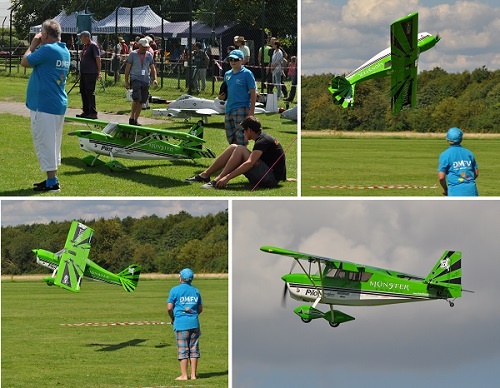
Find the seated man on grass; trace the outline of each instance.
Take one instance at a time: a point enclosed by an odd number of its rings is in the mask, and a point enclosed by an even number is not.
[[[284,151],[280,143],[270,135],[262,131],[261,123],[255,116],[249,116],[241,122],[246,140],[253,140],[255,143],[252,151],[248,150],[245,146],[241,145],[231,144],[214,162],[210,167],[201,173],[185,180],[187,182],[206,182],[201,187],[207,189],[220,189],[225,188],[228,182],[232,179],[243,174],[249,180],[252,185],[262,187],[276,187],[280,181],[286,181],[286,168]],[[210,177],[221,169],[223,171],[211,182]]]

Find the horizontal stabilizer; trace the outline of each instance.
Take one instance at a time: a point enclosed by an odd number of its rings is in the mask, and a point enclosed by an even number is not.
[[[331,85],[328,89],[332,94],[333,102],[338,105],[341,105],[345,108],[352,106],[354,102],[354,89],[355,85],[350,83],[344,76],[337,76],[332,79]]]
[[[118,274],[120,282],[125,290],[129,292],[133,292],[137,286],[142,267],[134,264],[128,267],[124,270]]]

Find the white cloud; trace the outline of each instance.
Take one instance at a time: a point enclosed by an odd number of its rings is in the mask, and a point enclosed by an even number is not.
[[[500,49],[500,43],[497,37],[500,32],[500,7],[496,3],[492,5],[485,1],[462,1],[441,3],[435,2],[430,3],[421,1],[352,0],[341,2],[323,0],[307,2],[302,5],[302,72],[307,75],[327,73],[342,74],[354,69],[389,45],[389,27],[392,22],[411,12],[419,12],[419,31],[441,36],[441,41],[431,50],[422,54],[419,59],[419,70],[429,70],[439,66],[449,72],[471,71],[483,66],[493,70],[498,68],[498,53]]]
[[[115,217],[124,218],[129,216],[135,218],[155,214],[160,217],[172,214],[177,214],[183,210],[195,216],[223,211],[228,208],[228,202],[223,200],[206,200],[202,201],[194,200],[150,200],[146,199],[130,200],[65,200],[2,200],[1,206],[2,226],[38,223],[48,223],[52,221],[67,221],[77,219],[90,220],[102,218],[111,218]]]

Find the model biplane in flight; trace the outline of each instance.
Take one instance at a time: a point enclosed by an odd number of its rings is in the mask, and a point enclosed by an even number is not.
[[[66,116],[64,120],[87,124],[87,129],[73,131],[68,135],[77,136],[82,150],[96,154],[96,156],[88,155],[82,159],[88,166],[107,165],[111,170],[116,171],[127,169],[124,165],[114,158],[121,158],[139,160],[188,159],[209,158],[215,158],[215,154],[208,148],[203,149],[203,144],[207,141],[203,140],[203,123],[199,120],[187,133],[118,123]],[[106,163],[98,159],[100,155],[110,156],[111,160]]]
[[[403,109],[414,106],[416,102],[417,80],[417,65],[419,54],[432,48],[440,40],[439,36],[434,36],[426,32],[418,33],[418,13],[412,13],[392,23],[390,29],[391,46],[378,54],[347,75],[333,77],[329,90],[333,95],[333,102],[346,108],[354,104],[354,92],[356,84],[370,79],[391,76],[391,105],[392,113],[397,114]]]
[[[115,274],[101,267],[88,258],[93,234],[93,230],[81,223],[73,221],[70,228],[64,248],[60,251],[55,253],[41,249],[34,249],[37,263],[53,270],[53,275],[44,279],[48,285],[55,285],[77,293],[80,289],[82,279],[85,277],[93,280],[122,286],[127,292],[133,292],[137,286],[141,271],[141,267],[137,265],[131,265],[119,273]]]
[[[426,278],[396,271],[358,264],[269,246],[264,246],[259,249],[265,252],[292,257],[300,266],[303,273],[290,273],[281,277],[285,282],[285,299],[287,290],[293,299],[314,303],[310,305],[301,305],[293,311],[306,323],[318,318],[323,318],[329,322],[330,326],[336,327],[341,323],[356,319],[338,310],[334,310],[333,305],[354,306],[374,306],[432,300],[446,300],[452,308],[455,299],[461,297],[462,290],[461,281],[461,252],[455,251],[445,251]],[[318,304],[325,304],[329,306],[329,311],[323,312],[316,308]]]

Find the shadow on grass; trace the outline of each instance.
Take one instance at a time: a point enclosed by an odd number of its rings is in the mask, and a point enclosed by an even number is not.
[[[134,340],[127,341],[117,344],[101,344],[95,343],[87,345],[87,346],[92,347],[101,347],[101,349],[97,349],[96,351],[116,351],[125,348],[133,346],[137,346],[146,341],[146,339],[132,339]]]
[[[157,345],[156,344],[155,348],[160,349],[161,349],[172,346],[172,345],[165,343],[161,343]]]
[[[220,376],[224,376],[228,375],[228,370],[224,371],[207,373],[198,373],[197,376],[199,379],[203,379]]]
[[[64,165],[75,167],[80,169],[80,171],[66,172],[62,176],[75,176],[97,174],[109,176],[114,178],[118,178],[158,188],[165,188],[180,187],[190,185],[182,180],[170,178],[153,174],[145,173],[141,171],[157,167],[166,167],[165,165],[155,164],[128,167],[128,170],[121,172],[116,172],[112,171],[106,166],[87,167],[79,158],[64,158],[63,161]],[[172,161],[172,167],[181,166],[191,166],[196,167],[192,161]]]
[[[34,192],[32,188],[29,188],[25,189],[21,189],[17,190],[7,191],[0,192],[0,196],[31,196],[43,194],[45,193],[41,192]],[[53,193],[55,192],[50,192]]]

